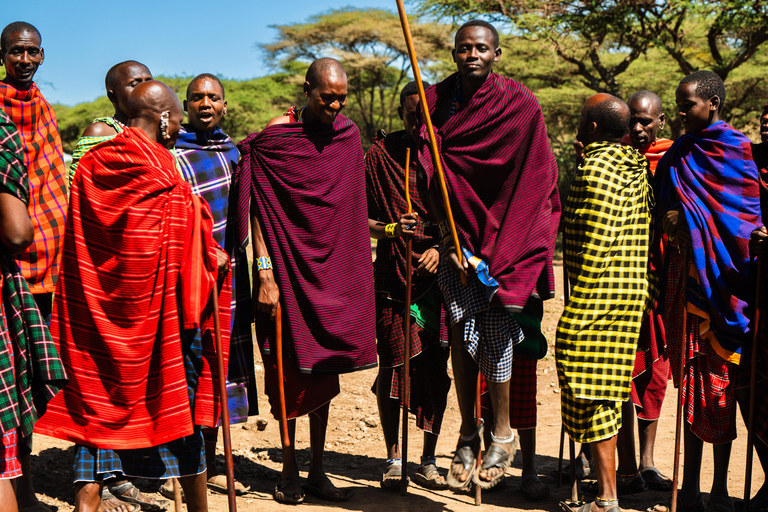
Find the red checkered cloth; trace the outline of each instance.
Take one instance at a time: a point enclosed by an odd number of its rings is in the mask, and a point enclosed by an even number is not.
[[[516,355],[513,360],[510,383],[509,404],[510,425],[514,429],[528,429],[535,428],[537,423],[537,359]],[[481,381],[481,390],[482,394],[481,407],[488,409],[492,409],[484,377]]]
[[[685,418],[694,434],[705,442],[719,445],[736,439],[736,397],[738,365],[727,362],[719,356],[708,340],[700,336],[700,317],[689,312],[687,316],[686,357],[684,372],[682,398],[685,408]],[[665,326],[667,326],[669,359],[675,384],[680,385],[679,366],[682,310],[678,307],[665,312]],[[674,286],[682,294],[683,273],[682,257],[677,250],[669,250],[667,287]],[[682,296],[679,301],[670,303],[682,305]]]
[[[19,90],[0,81],[0,106],[11,118],[16,125],[23,141],[25,163],[28,169],[30,192],[28,208],[34,229],[34,241],[21,256],[17,257],[17,262],[33,294],[53,292],[58,274],[61,246],[65,225],[65,217],[67,209],[66,167],[63,161],[63,150],[54,112],[35,84],[28,90]]]
[[[664,400],[668,382],[671,375],[669,359],[665,356],[655,361],[651,366],[650,371],[646,371],[632,380],[632,385],[630,394],[633,404],[638,408],[637,417],[646,421],[654,421],[659,419],[661,414],[661,410]]]
[[[13,430],[6,433],[0,437],[0,480],[7,479],[13,479],[22,475],[22,471],[20,463],[18,459],[17,440],[17,431]]]

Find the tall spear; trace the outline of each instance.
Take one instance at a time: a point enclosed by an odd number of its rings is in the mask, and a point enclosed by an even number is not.
[[[406,281],[404,327],[404,355],[403,378],[403,390],[401,394],[402,404],[402,441],[401,445],[402,469],[400,490],[403,496],[407,493],[408,480],[407,473],[407,464],[409,404],[410,367],[411,347],[411,316],[410,309],[411,305],[412,271],[412,237],[408,236],[405,241],[406,247],[405,255],[406,265]],[[407,205],[407,213],[412,213],[412,205],[410,197],[409,176],[410,148],[406,148],[405,179],[405,190]]]
[[[214,323],[215,344],[216,348],[221,411],[221,419],[224,445],[225,463],[225,471],[226,475],[229,512],[237,512],[235,493],[234,472],[231,442],[231,437],[228,406],[228,400],[226,388],[226,373],[223,360],[223,346],[221,334],[220,317],[217,283],[214,283],[212,294]]]
[[[284,378],[283,353],[282,332],[282,322],[281,307],[278,302],[275,317],[275,340],[278,380],[279,402],[281,415],[280,426],[282,443],[284,447],[290,446],[290,439],[288,433],[286,406]]]
[[[682,246],[684,251],[683,262],[683,278],[682,299],[683,311],[682,315],[683,319],[680,351],[678,392],[677,397],[677,408],[675,434],[675,441],[673,469],[673,485],[671,503],[671,512],[677,512],[680,452],[680,448],[682,432],[683,411],[682,393],[683,391],[685,367],[685,359],[687,355],[687,285],[689,270],[689,258],[687,246]]]
[[[756,276],[755,309],[752,330],[752,345],[751,364],[749,405],[747,447],[747,454],[745,478],[745,485],[743,506],[742,510],[746,511],[749,510],[749,503],[751,491],[754,435],[753,431],[755,412],[757,365],[759,345],[759,337],[758,333],[760,313],[760,296],[761,272],[762,258],[758,255],[756,260],[757,270]]]

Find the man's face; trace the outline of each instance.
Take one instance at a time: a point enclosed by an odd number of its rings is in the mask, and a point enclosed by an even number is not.
[[[697,83],[685,83],[678,86],[675,92],[678,115],[684,126],[686,133],[697,133],[707,128],[710,124],[711,117],[717,109],[718,101],[712,98],[705,100],[696,95]]]
[[[663,113],[659,111],[658,106],[648,98],[642,98],[640,99],[631,101],[628,105],[630,109],[630,119],[628,128],[632,146],[637,149],[644,147],[656,141],[659,130],[663,128],[665,120]]]
[[[189,89],[187,99],[184,104],[186,110],[188,114],[189,122],[195,130],[204,132],[213,130],[218,126],[223,116],[227,110],[227,104],[224,98],[224,93],[219,83],[208,78],[202,78],[194,83]]]
[[[463,78],[475,81],[483,81],[492,71],[493,63],[500,61],[501,49],[495,47],[492,33],[488,28],[476,26],[470,26],[460,31],[456,37],[455,49],[451,51],[459,73]]]
[[[23,31],[9,34],[7,40],[7,48],[3,48],[3,61],[6,71],[5,82],[18,89],[27,90],[31,87],[38,67],[43,63],[44,55],[39,35],[35,32]]]
[[[760,119],[760,128],[761,142],[768,143],[768,101],[764,105],[762,113]]]
[[[314,118],[325,124],[332,124],[337,116],[346,105],[347,95],[347,80],[344,74],[336,72],[329,72],[319,79],[317,86],[311,87],[309,83],[305,81],[304,88],[305,95],[308,99],[308,104],[307,108],[312,112]]]
[[[135,87],[141,83],[152,80],[153,78],[150,72],[146,67],[136,64],[132,64],[120,69],[117,81],[114,85],[114,89],[106,91],[108,96],[115,106],[116,110],[127,117],[128,115],[128,107],[127,109],[128,100]]]
[[[420,99],[418,94],[413,94],[406,97],[404,104],[400,107],[398,109],[400,117],[403,121],[406,133],[413,138],[417,117],[416,115],[419,108]]]

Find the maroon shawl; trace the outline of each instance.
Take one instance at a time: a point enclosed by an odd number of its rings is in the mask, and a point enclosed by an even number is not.
[[[359,130],[349,118],[339,115],[331,126],[314,123],[295,123],[274,125],[248,137],[239,144],[242,157],[233,185],[238,202],[237,219],[241,243],[247,236],[249,196],[253,198],[254,211],[258,214],[280,292],[283,318],[283,340],[287,353],[296,357],[300,371],[308,373],[344,373],[376,365],[374,290],[370,241],[368,229],[364,163]],[[264,351],[270,354],[273,341],[270,326],[261,329],[257,318],[258,337]]]
[[[519,313],[532,293],[546,299],[554,297],[554,281],[552,261],[561,208],[557,186],[558,171],[556,161],[549,143],[540,106],[533,94],[522,84],[492,73],[480,89],[452,116],[439,128],[435,128],[438,148],[444,169],[454,217],[461,242],[467,249],[489,265],[491,274],[501,286],[492,301],[492,305],[505,307]],[[425,91],[430,112],[434,112],[439,103],[452,101],[458,75],[455,74]],[[432,163],[426,125],[420,127],[419,160],[428,177],[430,189],[440,186]]]

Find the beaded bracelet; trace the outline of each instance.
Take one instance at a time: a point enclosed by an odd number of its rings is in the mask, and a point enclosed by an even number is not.
[[[260,257],[255,261],[257,261],[258,269],[259,271],[264,270],[272,269],[273,268],[272,264],[271,259],[270,257]]]
[[[385,227],[385,235],[389,238],[394,238],[396,237],[395,230],[397,226],[397,223],[390,223],[392,224],[387,224]]]

